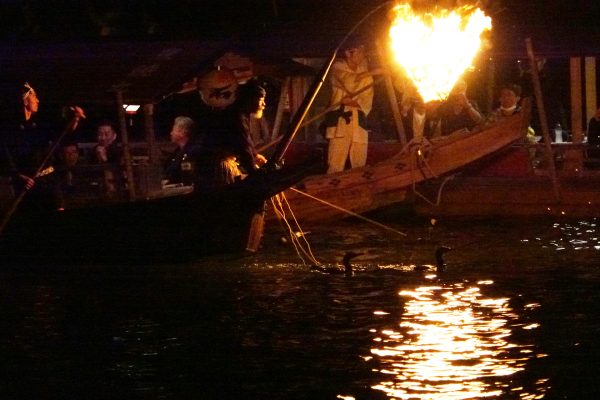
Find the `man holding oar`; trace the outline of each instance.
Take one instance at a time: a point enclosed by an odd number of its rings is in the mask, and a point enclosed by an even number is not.
[[[11,178],[16,198],[2,219],[1,231],[21,202],[25,199],[28,207],[38,210],[46,210],[54,206],[53,185],[38,178],[48,175],[52,173],[52,158],[62,139],[65,135],[76,129],[80,119],[85,118],[83,110],[78,107],[70,107],[65,109],[70,120],[63,134],[56,140],[52,141],[48,132],[41,129],[36,118],[40,102],[36,92],[30,84],[26,82],[19,87],[18,100],[18,108],[16,112],[16,119],[9,122],[3,130],[2,150],[0,156],[4,170]]]

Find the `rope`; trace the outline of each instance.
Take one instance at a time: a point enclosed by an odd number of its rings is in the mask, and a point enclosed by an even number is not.
[[[440,205],[441,201],[441,197],[443,188],[448,181],[454,178],[454,174],[444,178],[444,179],[442,183],[438,189],[435,203],[430,200],[425,196],[416,190],[415,186],[413,189],[414,193],[425,201],[431,205],[438,206]]]
[[[298,256],[304,265],[307,265],[305,258],[312,263],[316,265],[322,264],[317,260],[312,251],[310,244],[306,238],[306,234],[303,232],[284,195],[282,193],[271,198],[271,202],[276,215],[281,225],[285,224],[288,232],[287,232]],[[298,234],[294,231],[285,214],[284,202],[291,214],[296,226]],[[304,245],[300,241],[300,237],[304,241]]]
[[[341,207],[314,196],[302,191],[292,187],[289,189],[307,197],[333,208],[355,217],[379,227],[403,236],[407,236],[407,234],[397,230],[389,226],[383,224]]]
[[[425,154],[432,145],[430,141],[423,137],[421,137],[419,142],[414,138],[403,148],[402,152],[407,152],[411,150],[410,146],[416,146],[417,148],[415,153],[416,157],[411,157],[411,167],[412,189],[415,194],[416,195],[431,205],[439,206],[441,200],[442,190],[448,180],[453,179],[454,176],[446,177],[438,189],[435,203],[419,192],[416,187],[417,181],[413,173],[412,172],[417,170],[417,164],[424,165],[431,176],[438,179],[438,175],[434,173]]]

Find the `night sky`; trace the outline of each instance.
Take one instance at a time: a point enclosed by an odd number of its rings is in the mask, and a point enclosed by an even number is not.
[[[0,5],[0,40],[5,42],[20,41],[83,41],[106,40],[180,40],[222,37],[235,37],[239,38],[294,33],[306,36],[313,34],[332,34],[344,32],[370,10],[385,1],[330,0],[230,0],[214,1],[182,0],[175,1],[159,0],[124,0],[35,1],[1,0]],[[573,50],[583,48],[589,52],[600,36],[600,2],[589,0],[482,0],[479,5],[493,17],[495,42],[506,41],[506,46],[529,35],[543,46],[561,47]],[[448,5],[460,3],[455,0],[445,0],[434,2],[427,0],[414,0],[415,7],[434,3]],[[375,28],[367,23],[365,29]]]

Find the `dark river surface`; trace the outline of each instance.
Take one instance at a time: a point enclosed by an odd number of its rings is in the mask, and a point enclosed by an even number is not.
[[[186,264],[142,266],[96,265],[10,268],[0,271],[0,399],[483,399],[600,399],[600,234],[596,220],[528,219],[484,221],[450,220],[431,221],[388,210],[372,217],[403,232],[404,236],[355,219],[304,229],[315,258],[328,266],[338,265],[345,252],[353,250],[365,253],[353,260],[355,276],[311,272],[291,245],[282,243],[283,232],[275,223],[267,232],[261,252],[247,257],[217,256]],[[446,272],[435,271],[434,249],[441,244],[454,248],[445,255]]]

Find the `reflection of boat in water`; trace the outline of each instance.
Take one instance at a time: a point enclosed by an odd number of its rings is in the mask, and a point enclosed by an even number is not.
[[[482,130],[470,132],[457,131],[450,135],[421,141],[411,141],[397,154],[386,160],[364,167],[333,174],[310,176],[284,193],[297,219],[308,223],[347,216],[341,208],[356,213],[366,212],[405,200],[408,191],[416,184],[460,169],[474,162],[497,152],[524,138],[529,122],[529,107],[524,107],[522,112],[502,120]]]

